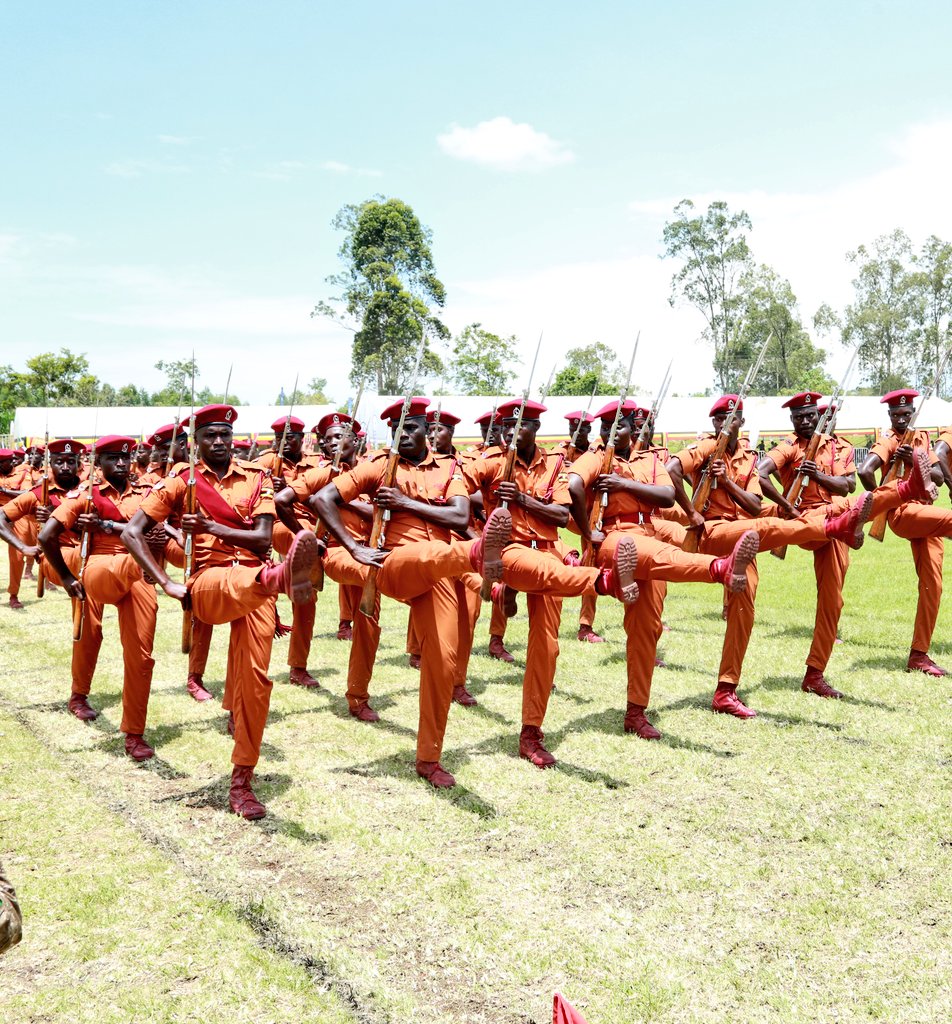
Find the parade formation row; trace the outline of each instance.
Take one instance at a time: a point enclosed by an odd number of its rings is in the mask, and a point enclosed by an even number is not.
[[[74,607],[70,712],[83,721],[98,717],[89,697],[100,647],[104,604],[116,605],[124,660],[121,728],[129,757],[145,761],[155,753],[145,737],[157,614],[156,585],[182,605],[182,650],[188,654],[187,692],[198,702],[213,699],[202,679],[214,625],[231,625],[224,701],[234,742],[229,806],[246,819],[266,814],[252,787],[271,698],[270,662],[279,593],[289,596],[293,609],[288,658],[291,684],[319,686],[308,670],[317,596],[326,574],[339,584],[340,639],[351,640],[346,693],[351,716],[363,724],[380,720],[370,698],[382,595],[409,605],[408,651],[421,680],[415,771],[437,788],[456,784],[439,760],[450,706],[476,704],[465,683],[482,601],[491,602],[490,654],[507,662],[506,624],[524,593],[529,625],[518,754],[541,769],[555,764],[541,731],[555,675],[563,597],[582,597],[578,640],[600,643],[594,624],[597,598],[620,601],[626,638],[627,696],[623,730],[648,741],[661,736],[647,715],[667,584],[693,582],[723,588],[726,626],[712,710],[746,719],[756,714],[736,693],[754,621],[758,550],[781,555],[790,544],[813,551],[817,588],[816,621],[801,690],[825,699],[841,697],[824,676],[836,639],[850,550],[862,546],[868,521],[879,538],[886,526],[911,543],[919,584],[918,606],[906,668],[937,678],[946,674],[928,655],[942,591],[943,538],[952,536],[952,511],[934,506],[938,484],[951,480],[952,427],[932,446],[928,431],[913,429],[918,392],[906,389],[883,396],[892,426],[857,468],[852,447],[835,435],[835,405],[819,406],[820,394],[805,391],[787,401],[793,431],[760,460],[742,437],[744,395],[724,395],[712,404],[710,434],[674,455],[653,443],[654,414],[623,396],[595,412],[569,413],[567,439],[552,451],[535,443],[544,404],[514,397],[478,419],[484,442],[461,452],[453,445],[457,416],[412,395],[383,411],[393,442],[382,450],[361,453],[362,426],[346,414],[329,414],[313,427],[319,451],[307,451],[305,422],[289,413],[275,421],[273,445],[253,460],[232,444],[237,409],[213,404],[156,430],[143,447],[131,436],[98,437],[90,446],[62,437],[21,453],[0,448],[0,534],[10,547],[9,607],[22,613],[21,580],[35,579],[39,597],[48,585],[64,588]]]

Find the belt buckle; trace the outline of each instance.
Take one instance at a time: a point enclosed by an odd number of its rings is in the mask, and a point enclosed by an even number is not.
[[[538,550],[538,544],[536,539],[532,539],[530,542],[530,547],[534,550]]]

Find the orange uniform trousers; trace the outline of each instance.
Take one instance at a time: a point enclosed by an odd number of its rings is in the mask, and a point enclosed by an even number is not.
[[[316,598],[312,595],[312,599],[305,603],[292,605],[292,624],[287,661],[288,666],[292,668],[306,668],[310,652],[316,613]],[[275,522],[273,527],[272,540],[272,547],[285,557],[289,551],[293,540],[293,534],[283,523]],[[300,521],[304,529],[313,528],[305,521]]]
[[[275,596],[268,594],[258,580],[262,566],[210,566],[199,571],[188,583],[194,617],[209,625],[231,623],[226,675],[226,689],[235,727],[232,764],[252,767],[257,763],[270,704],[272,685],[268,672],[275,625]]]
[[[480,596],[481,578],[478,574],[472,572],[461,575],[461,580],[464,585],[463,596],[466,606],[468,624],[465,636],[461,634],[459,638],[455,684],[465,686],[474,638],[475,628],[480,615],[482,601]],[[419,656],[421,651],[421,642],[411,613],[408,619],[407,632],[407,653]]]
[[[22,577],[24,569],[25,557],[23,553],[12,545],[8,545],[9,574],[8,593],[11,597],[17,597],[20,591]],[[9,524],[10,528],[20,541],[27,545],[36,545],[38,532],[36,521],[30,516],[24,516]]]
[[[460,635],[465,633],[469,623],[464,583],[453,577],[470,568],[467,552],[471,543],[422,542],[404,545],[391,551],[377,574],[377,592],[409,604],[421,645],[419,716],[417,743],[417,760],[439,761],[456,675],[457,652]],[[341,547],[328,549],[324,562],[325,572],[339,583],[362,589],[370,571],[368,567],[357,562]],[[354,621],[352,652],[359,647],[357,630],[365,616],[358,614]],[[352,683],[349,675],[347,698],[351,700]],[[379,625],[376,634],[379,643]]]
[[[509,586],[526,594],[529,628],[523,688],[522,725],[542,726],[554,680],[557,661],[560,651],[558,638],[563,598],[579,596],[594,598],[598,569],[566,566],[555,549],[543,550],[515,543],[504,548],[502,560],[504,567],[503,580]]]
[[[629,525],[610,531],[599,549],[597,560],[600,566],[609,565],[621,536],[631,536],[635,541],[638,553],[638,561],[635,576],[639,583],[640,596],[635,604],[625,606],[623,623],[626,634],[627,702],[644,707],[648,705],[657,647],[662,633],[662,615],[668,582],[713,582],[710,568],[715,558],[708,555],[686,553],[656,537],[656,525],[653,521],[645,524]]]
[[[918,579],[918,601],[911,649],[924,652],[929,650],[939,611],[943,586],[942,574],[944,555],[943,538],[952,537],[952,512],[934,506],[910,502],[899,507],[889,513],[887,519],[890,527],[897,536],[910,540],[913,557]]]
[[[154,664],[152,654],[156,624],[157,604],[154,587],[145,582],[141,569],[130,554],[103,554],[89,556],[81,581],[88,597],[102,604],[112,604],[117,608],[124,667],[122,698],[123,712],[119,730],[127,734],[140,735],[144,732]]]
[[[83,630],[81,640],[72,642],[71,664],[72,692],[89,696],[103,638],[102,626],[103,610],[102,603],[88,595],[85,604]],[[74,577],[79,578],[80,568],[79,546],[61,549],[64,560]],[[62,581],[44,557],[39,565],[47,580],[58,586],[62,586]]]
[[[727,557],[743,533],[751,529],[759,534],[760,549],[764,551],[788,545],[802,546],[827,543],[825,528],[826,512],[818,511],[794,520],[784,520],[776,517],[730,520],[712,520],[705,523],[699,542],[698,553]],[[755,559],[747,569],[747,589],[739,593],[725,593],[726,627],[721,660],[718,671],[718,681],[738,685],[754,622],[754,608],[759,577]],[[686,528],[677,522],[665,519],[655,521],[656,536],[678,546],[682,544],[687,532]]]

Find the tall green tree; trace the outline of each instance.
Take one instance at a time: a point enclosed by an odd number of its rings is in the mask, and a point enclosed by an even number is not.
[[[590,395],[594,387],[603,394],[618,392],[624,385],[628,370],[615,351],[601,341],[570,349],[566,354],[565,366],[557,373],[549,395]]]
[[[702,313],[706,323],[704,336],[714,347],[714,370],[718,388],[727,392],[736,384],[739,360],[735,348],[743,343],[739,337],[738,324],[744,302],[739,280],[750,269],[751,257],[745,232],[751,229],[751,220],[745,211],[731,213],[724,201],[713,201],[703,214],[696,214],[694,203],[685,198],[674,209],[674,218],[663,226],[663,240],[665,247],[663,257],[681,261],[681,266],[672,277],[671,305],[684,300]]]
[[[920,380],[934,377],[940,366],[943,353],[948,344],[948,338],[940,337],[940,319],[952,315],[952,245],[932,234],[926,241],[921,251],[915,258],[914,283],[920,294],[923,314],[923,342],[920,358]],[[948,382],[952,374],[952,368],[947,367],[937,392],[941,394],[949,394]]]
[[[504,338],[487,331],[478,322],[466,326],[453,340],[452,356],[448,368],[450,377],[463,395],[498,395],[507,393],[516,374],[513,367],[521,361],[515,353],[517,340],[514,335]]]
[[[806,389],[827,392],[835,385],[824,369],[827,352],[814,344],[802,323],[796,298],[789,281],[779,276],[771,267],[762,264],[749,268],[740,279],[739,290],[741,297],[738,337],[734,349],[737,359],[733,371],[735,388],[742,381],[765,340],[772,334],[761,369],[751,388],[752,394],[793,394]]]
[[[364,379],[380,393],[399,394],[414,384],[410,378],[421,337],[427,336],[422,375],[438,374],[443,370],[441,358],[430,348],[430,339],[447,340],[450,333],[433,311],[443,308],[446,290],[436,274],[431,248],[432,233],[422,225],[410,206],[399,199],[379,196],[362,203],[341,208],[332,225],[345,233],[339,254],[344,270],[328,278],[328,282],[341,290],[339,296],[318,303],[311,315],[331,318],[354,331],[351,379],[355,385]]]
[[[910,385],[918,376],[920,357],[924,339],[925,301],[920,281],[914,269],[911,241],[904,232],[898,229],[887,235],[879,236],[870,247],[862,245],[847,255],[847,259],[857,267],[857,276],[853,281],[854,301],[847,306],[843,317],[842,342],[848,346],[859,345],[859,364],[866,380],[874,391],[880,392]]]

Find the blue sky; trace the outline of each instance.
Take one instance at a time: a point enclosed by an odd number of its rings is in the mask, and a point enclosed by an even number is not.
[[[329,224],[337,208],[379,192],[407,200],[432,231],[436,267],[449,292],[445,319],[454,330],[475,319],[501,334],[517,333],[524,359],[544,328],[547,361],[555,362],[570,346],[600,339],[625,354],[639,326],[644,338],[636,378],[649,389],[673,352],[681,358],[674,387],[684,392],[708,385],[710,353],[696,342],[703,325],[695,312],[667,305],[672,266],[659,261],[661,226],[679,198],[724,198],[752,215],[754,254],[790,278],[807,317],[823,299],[841,307],[851,296],[846,250],[902,225],[919,245],[930,232],[952,238],[946,169],[952,156],[952,77],[946,72],[951,9],[938,3],[660,4],[485,3],[468,9],[445,3],[100,3],[8,3],[0,15],[4,185],[0,200],[0,362],[20,365],[29,354],[63,346],[87,353],[96,373],[113,384],[162,385],[154,361],[197,354],[204,384],[220,390],[234,358],[233,390],[246,401],[269,401],[295,377],[326,376],[333,398],[348,396],[349,335],[307,316],[337,266],[338,237]],[[831,368],[846,362],[833,338]]]

